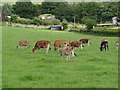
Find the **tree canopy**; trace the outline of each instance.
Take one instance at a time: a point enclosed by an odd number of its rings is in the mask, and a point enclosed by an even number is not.
[[[55,15],[55,17],[61,21],[64,19],[65,19],[70,22],[73,22],[74,20],[74,16],[76,20],[76,22],[82,23],[82,21],[81,21],[83,17],[88,17],[95,20],[100,23],[101,22],[111,21],[112,19],[112,17],[116,16],[120,18],[120,2],[86,2],[70,3],[66,2],[63,0],[65,2],[50,2],[53,0],[46,0],[40,4],[34,4],[29,0],[27,1],[29,2],[17,2],[13,5],[11,6],[7,4],[4,4],[3,7],[2,13],[6,15],[10,15],[11,13],[12,12],[17,15],[18,15],[22,18],[27,18],[31,19],[38,16],[42,14],[51,14]]]
[[[17,4],[13,5],[14,13],[18,15],[23,18],[30,18],[30,19],[34,17],[35,13],[35,7],[32,2],[17,2],[15,3]]]

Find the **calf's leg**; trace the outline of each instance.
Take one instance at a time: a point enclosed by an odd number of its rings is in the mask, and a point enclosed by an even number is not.
[[[46,50],[46,54],[47,54],[50,46],[48,43]]]

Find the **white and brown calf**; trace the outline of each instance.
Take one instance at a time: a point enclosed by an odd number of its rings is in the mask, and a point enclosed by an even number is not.
[[[119,42],[117,42],[119,41],[115,42],[115,45],[118,51],[119,46]]]
[[[40,40],[42,41],[37,41],[32,51],[33,51],[33,52],[42,48],[45,48],[46,50],[46,54],[47,54],[49,49],[52,49],[50,47],[50,43],[52,42],[45,40]]]

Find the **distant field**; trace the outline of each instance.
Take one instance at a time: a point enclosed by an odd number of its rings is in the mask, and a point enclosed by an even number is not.
[[[115,47],[114,42],[119,39],[116,37],[103,37],[90,35],[86,35],[78,33],[66,32],[54,31],[39,29],[22,28],[18,27],[13,27],[3,26],[2,29],[2,67],[3,73],[2,80],[3,88],[117,88],[118,86],[118,52]],[[78,40],[81,38],[91,38],[92,42],[93,43],[89,46],[86,45],[83,50],[77,49],[76,50],[77,57],[75,57],[76,62],[71,59],[71,61],[67,63],[66,59],[62,60],[58,52],[57,52],[53,50],[49,51],[48,55],[45,54],[45,50],[43,49],[38,52],[32,53],[32,49],[36,41],[41,40],[50,40],[52,44],[51,47],[53,48],[53,44],[55,40],[59,39],[74,40]],[[104,52],[100,52],[99,49],[99,44],[101,40],[101,39],[106,38],[107,40],[108,38],[110,51]],[[18,50],[17,51],[16,46],[19,40],[23,40],[21,39],[26,39],[30,41],[31,47],[29,48],[23,48]]]

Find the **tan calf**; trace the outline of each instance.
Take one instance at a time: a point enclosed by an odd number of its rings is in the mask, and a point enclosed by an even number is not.
[[[18,50],[19,48],[20,47],[28,47],[29,49],[30,46],[28,41],[26,40],[20,40],[17,46],[16,46]]]
[[[75,54],[74,51],[74,47],[70,46],[65,46],[60,53],[61,56],[64,57],[66,56],[66,61],[68,62],[70,60],[71,54],[74,59]]]

